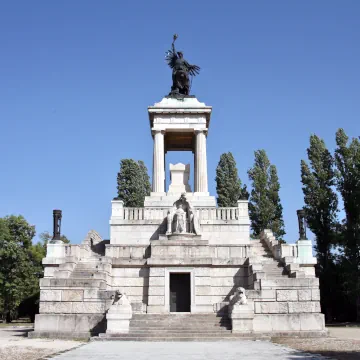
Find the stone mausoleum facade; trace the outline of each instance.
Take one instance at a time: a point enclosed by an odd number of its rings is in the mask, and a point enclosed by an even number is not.
[[[203,338],[207,336],[278,335],[318,336],[326,334],[323,316],[320,312],[319,282],[315,274],[311,240],[299,240],[294,244],[279,244],[269,229],[264,232],[258,240],[250,239],[250,225],[247,200],[239,200],[236,207],[217,208],[215,197],[208,193],[207,157],[206,144],[209,131],[212,108],[198,101],[195,97],[186,96],[182,99],[166,98],[148,109],[151,133],[154,141],[153,154],[152,192],[142,208],[126,208],[120,199],[111,201],[110,240],[103,240],[96,231],[90,231],[80,245],[64,244],[56,239],[47,245],[47,255],[44,259],[45,275],[41,280],[40,313],[36,316],[34,336],[72,337],[109,336],[131,339],[145,337],[164,338],[171,335]],[[171,183],[165,188],[165,154],[169,151],[192,151],[194,155],[194,190],[189,183],[191,170],[189,165],[180,164],[170,165]],[[239,287],[241,295],[246,294],[246,301],[234,301],[234,294],[239,296]],[[116,293],[124,294],[124,302],[113,300]],[[117,319],[121,319],[122,325],[117,326]]]

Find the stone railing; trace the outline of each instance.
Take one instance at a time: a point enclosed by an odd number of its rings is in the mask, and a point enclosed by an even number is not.
[[[170,208],[168,207],[161,208],[157,207],[128,208],[123,206],[123,202],[120,200],[112,200],[112,218],[120,220],[163,220],[167,215]],[[196,213],[199,220],[221,220],[225,221],[232,220],[237,220],[248,217],[248,201],[238,201],[238,207],[206,208],[196,208]]]
[[[313,256],[312,251],[312,244],[311,240],[299,240],[292,244],[280,244],[273,234],[272,231],[267,229],[262,232],[260,238],[265,242],[269,249],[272,253],[275,259],[282,261],[289,271],[294,277],[302,277],[301,272],[305,276],[315,276],[314,266],[317,262],[317,259]]]

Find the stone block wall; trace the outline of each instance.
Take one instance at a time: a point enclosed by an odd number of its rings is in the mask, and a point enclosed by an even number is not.
[[[111,299],[112,291],[107,289],[106,281],[89,279],[84,280],[80,279],[67,279],[45,278],[40,280],[40,314],[36,315],[35,324],[35,332],[32,336],[48,336],[80,338],[86,338],[92,334],[96,334],[105,330],[106,326],[105,321],[105,313],[110,306],[112,301]]]
[[[321,312],[320,303],[320,299],[319,282],[317,278],[306,278],[302,279],[292,278],[271,280],[261,279],[258,284],[261,289],[257,290],[248,290],[247,295],[250,302],[253,306],[255,316],[253,322],[254,332],[270,332],[274,333],[279,332],[315,332],[326,333],[325,327],[324,316]]]
[[[190,273],[191,283],[191,312],[213,312],[222,311],[222,308],[227,305],[229,298],[234,292],[235,288],[239,286],[246,287],[248,275],[246,266],[238,267],[188,267],[150,267],[149,272],[148,305],[147,312],[158,313],[165,313],[169,312],[169,274],[176,272]]]
[[[120,289],[125,292],[127,296],[131,303],[147,304],[148,300],[149,288],[149,268],[145,267],[121,267],[123,268],[114,267],[112,270],[112,281],[111,285],[113,289]]]

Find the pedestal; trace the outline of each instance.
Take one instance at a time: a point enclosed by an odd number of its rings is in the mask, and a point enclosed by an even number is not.
[[[232,333],[249,333],[253,332],[253,326],[254,312],[253,303],[249,303],[245,305],[234,305],[231,311],[230,316],[232,323]]]
[[[46,257],[49,258],[64,258],[66,255],[65,250],[65,246],[66,246],[62,240],[53,240],[47,244],[47,250]]]
[[[119,305],[111,306],[106,316],[107,322],[107,327],[106,334],[116,334],[129,333],[130,320],[132,317],[132,310],[131,305],[127,306]]]

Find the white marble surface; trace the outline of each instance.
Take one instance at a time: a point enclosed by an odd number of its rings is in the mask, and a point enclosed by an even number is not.
[[[170,163],[169,167],[170,173],[170,178],[171,182],[169,186],[168,195],[176,195],[180,197],[181,193],[186,192],[192,192],[189,184],[190,172],[190,164],[184,164],[180,163],[174,164]]]

